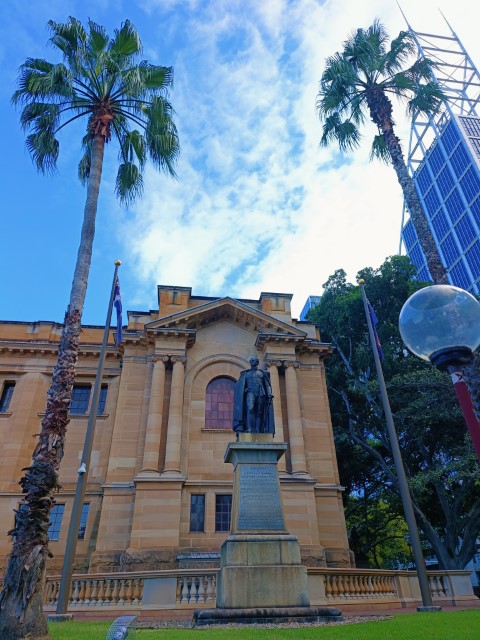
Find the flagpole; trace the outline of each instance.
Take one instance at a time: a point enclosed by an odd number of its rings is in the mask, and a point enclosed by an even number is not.
[[[115,267],[107,315],[95,381],[80,467],[77,472],[78,474],[77,485],[73,503],[67,538],[65,553],[57,601],[56,614],[63,614],[67,612],[74,561],[81,515],[86,489],[95,429],[101,388],[103,371],[110,328],[118,270],[121,263],[119,259],[114,263]]]
[[[417,611],[423,612],[430,611],[440,611],[441,607],[433,606],[431,594],[415,516],[396,431],[394,424],[381,364],[375,335],[364,286],[364,280],[360,279],[358,283],[360,287],[376,369],[389,439],[397,475],[400,493],[406,519],[419,583],[423,606],[417,607]]]

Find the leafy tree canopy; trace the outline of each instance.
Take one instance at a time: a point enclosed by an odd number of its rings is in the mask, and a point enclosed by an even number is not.
[[[406,257],[396,256],[387,259],[378,269],[364,268],[356,276],[364,279],[367,294],[379,321],[377,329],[385,357],[383,365],[390,401],[419,526],[443,569],[463,568],[473,555],[480,530],[480,471],[453,388],[450,378],[408,352],[399,335],[398,319],[401,308],[408,297],[425,284],[413,279],[415,269]],[[388,565],[393,560],[382,546],[386,531],[386,513],[403,514],[397,494],[397,481],[387,433],[359,286],[347,282],[345,271],[337,270],[326,282],[320,304],[310,312],[309,319],[319,325],[322,339],[331,342],[337,349],[327,365],[327,378],[341,479],[346,488],[347,522],[350,514],[349,528],[365,538],[356,544],[368,550],[367,557],[372,564],[378,564],[380,557]],[[369,509],[363,512],[358,506],[368,494]],[[398,520],[387,518],[393,528],[399,532]],[[374,519],[370,512],[374,503],[379,512]],[[376,521],[378,530],[379,537],[370,528]]]

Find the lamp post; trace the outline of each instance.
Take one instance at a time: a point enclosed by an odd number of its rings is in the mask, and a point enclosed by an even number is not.
[[[477,456],[480,461],[480,423],[475,414],[464,383],[459,381],[459,371],[473,359],[473,353],[480,343],[480,305],[474,297],[463,289],[450,285],[432,285],[416,292],[408,299],[402,308],[399,318],[399,327],[401,336],[408,349],[422,359],[430,362],[440,370],[449,372],[452,377],[456,393],[476,451]]]
[[[411,497],[398,439],[391,410],[377,345],[378,344],[366,295],[364,280],[360,279],[358,283],[360,287],[375,364],[385,418],[385,423],[397,476],[399,493],[401,498],[412,547],[422,601],[422,607],[417,607],[417,612],[428,612],[441,611],[441,607],[434,606],[433,604],[416,521]]]

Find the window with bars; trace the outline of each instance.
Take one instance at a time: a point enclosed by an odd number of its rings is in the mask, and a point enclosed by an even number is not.
[[[423,253],[418,243],[409,251],[409,257],[411,261],[417,268],[417,270],[422,268],[425,262],[425,258]]]
[[[82,510],[81,514],[79,527],[78,532],[78,539],[82,541],[85,537],[86,529],[88,520],[89,510],[89,503],[83,503]]]
[[[92,387],[90,384],[74,384],[72,392],[72,397],[70,407],[70,413],[76,415],[87,415],[90,406],[90,402]],[[97,415],[104,415],[108,391],[108,385],[101,385]]]
[[[432,151],[428,155],[428,162],[435,176],[440,172],[442,168],[445,163],[445,158],[442,150],[440,145],[436,144]]]
[[[444,146],[449,156],[455,148],[458,143],[460,139],[460,135],[454,122],[450,121],[442,134],[441,139]]]
[[[454,222],[460,218],[463,213],[465,209],[463,202],[461,198],[457,189],[456,188],[445,202],[445,206],[449,215],[451,220]]]
[[[433,228],[436,234],[438,239],[442,239],[450,230],[450,225],[443,210],[440,210],[437,215],[433,218],[432,223]]]
[[[475,279],[480,276],[480,242],[477,240],[470,249],[466,252],[465,257]]]
[[[426,213],[430,219],[433,217],[440,206],[440,200],[435,190],[436,189],[431,189],[426,196],[424,200],[427,209]]]
[[[451,265],[457,260],[460,255],[460,251],[456,243],[452,233],[450,233],[442,242],[440,246],[447,263],[447,265]]]
[[[455,230],[459,241],[463,250],[467,249],[476,238],[476,233],[473,225],[467,213],[456,223]]]
[[[205,494],[192,494],[190,497],[190,532],[205,532]]]
[[[432,178],[429,170],[427,165],[424,165],[416,175],[415,178],[416,183],[418,186],[422,195],[425,195],[432,183]]]
[[[454,186],[454,181],[448,166],[445,166],[439,175],[437,179],[437,184],[441,194],[443,198],[446,198]]]
[[[58,541],[59,539],[65,504],[55,504],[50,511],[50,524],[48,530],[48,537],[50,541]]]
[[[206,389],[205,422],[205,428],[210,429],[232,429],[233,409],[233,400],[235,381],[227,377],[219,377],[211,380]]]
[[[105,409],[107,397],[108,387],[107,385],[102,385],[101,388],[99,398],[99,402],[98,406],[97,415],[100,415],[105,413]]]
[[[478,226],[480,227],[480,194],[472,203],[470,207],[471,212]]]
[[[460,182],[461,187],[465,196],[465,200],[469,203],[476,199],[475,198],[479,196],[480,192],[480,179],[476,170],[471,166],[464,176]]]
[[[464,145],[459,145],[453,154],[452,153],[451,162],[452,166],[457,177],[460,178],[463,174],[470,164],[469,158],[463,146]]]
[[[91,385],[81,385],[75,384],[73,387],[70,408],[70,413],[77,415],[83,415],[87,413],[89,404],[91,389]]]
[[[468,136],[480,137],[480,119],[473,117],[466,117],[464,116],[459,118]]]
[[[231,517],[232,495],[226,494],[217,494],[216,497],[215,522],[215,532],[229,532],[231,524]]]
[[[0,398],[0,413],[7,413],[13,394],[15,386],[15,382],[9,381],[5,381],[2,390]]]
[[[409,220],[406,224],[403,230],[403,236],[406,248],[408,252],[412,248],[418,240],[417,235],[415,229],[411,220]]]
[[[468,290],[470,286],[470,279],[467,271],[462,261],[459,261],[450,271],[450,275],[452,279],[454,285]]]

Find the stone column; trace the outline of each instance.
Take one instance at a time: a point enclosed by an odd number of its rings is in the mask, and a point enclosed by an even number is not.
[[[159,456],[162,425],[163,404],[164,400],[165,372],[165,363],[168,362],[168,356],[153,356],[153,369],[150,396],[147,425],[144,448],[142,468],[141,473],[152,474],[159,474]]]
[[[181,470],[181,444],[183,409],[184,381],[184,366],[186,362],[186,357],[179,357],[173,356],[171,359],[173,366],[170,400],[165,459],[164,474],[169,473],[180,474]]]
[[[296,370],[299,366],[299,363],[295,361],[284,361],[285,371],[288,423],[290,447],[290,454],[292,470],[292,474],[307,474],[301,412],[298,385]]]
[[[266,364],[269,370],[273,396],[274,396],[273,403],[275,427],[275,431],[274,442],[285,442],[281,401],[281,396],[278,371],[278,367],[282,365],[282,361],[267,361]],[[278,469],[279,473],[286,473],[286,460],[284,455],[278,460]]]

